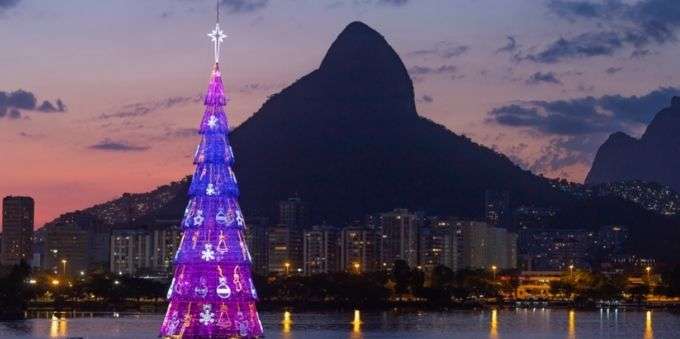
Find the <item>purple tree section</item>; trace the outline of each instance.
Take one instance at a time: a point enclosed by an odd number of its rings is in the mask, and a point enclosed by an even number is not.
[[[257,295],[251,276],[251,257],[244,239],[245,220],[237,201],[239,192],[236,179],[231,167],[235,161],[227,136],[229,130],[225,110],[228,99],[225,95],[218,63],[213,70],[204,104],[206,109],[198,131],[202,138],[194,158],[196,168],[189,191],[190,199],[182,221],[183,231],[182,239],[175,258],[174,277],[168,291],[169,304],[160,332],[161,337],[184,338],[254,338],[263,336],[263,330],[256,308]]]

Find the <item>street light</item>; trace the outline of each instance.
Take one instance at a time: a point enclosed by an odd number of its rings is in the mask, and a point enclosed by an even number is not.
[[[66,276],[66,266],[68,261],[66,259],[62,259],[61,262],[63,265],[63,275]]]
[[[497,266],[493,265],[492,264],[491,268],[493,276],[493,281],[497,280],[496,279],[496,274]]]
[[[570,279],[573,280],[573,274],[574,266],[572,263],[570,266],[569,264],[570,275]]]
[[[289,262],[285,262],[284,264],[286,272],[286,275],[289,275],[290,264]]]
[[[647,273],[647,277],[648,281],[652,282],[651,281],[651,272],[652,268],[651,266],[647,266],[645,269],[646,273]]]
[[[357,262],[356,261],[353,265],[354,268],[356,272],[356,274],[359,274],[360,272],[360,264]]]

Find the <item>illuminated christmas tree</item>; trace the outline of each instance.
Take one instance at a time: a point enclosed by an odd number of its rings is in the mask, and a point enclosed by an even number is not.
[[[257,296],[251,274],[251,257],[244,239],[245,221],[237,200],[239,192],[233,169],[234,157],[228,139],[228,126],[225,109],[228,99],[225,95],[219,65],[220,45],[225,37],[218,24],[210,36],[215,45],[215,64],[204,103],[206,107],[199,129],[202,138],[195,155],[194,162],[196,168],[189,191],[190,199],[182,221],[183,231],[182,239],[175,258],[174,277],[168,291],[169,306],[160,331],[161,337],[182,338],[205,338],[262,337],[263,330],[256,308]]]

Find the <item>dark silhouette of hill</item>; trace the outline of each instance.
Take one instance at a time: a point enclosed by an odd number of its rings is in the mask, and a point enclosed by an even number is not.
[[[680,97],[673,97],[670,107],[658,112],[640,139],[633,138],[622,132],[618,132],[611,135],[598,151],[591,169],[585,181],[588,185],[603,183],[636,180],[655,182],[668,185],[680,192],[680,138]]]
[[[333,222],[391,209],[398,206],[438,213],[461,215],[481,215],[484,189],[501,189],[511,191],[514,202],[544,203],[557,201],[563,194],[556,192],[547,181],[519,168],[506,157],[454,133],[444,127],[418,115],[414,98],[413,84],[404,65],[397,54],[380,34],[363,23],[355,22],[348,26],[331,46],[320,67],[269,99],[252,117],[232,132],[230,138],[236,154],[236,171],[242,190],[241,203],[248,213],[271,214],[271,209],[278,201],[297,194],[310,204],[311,215],[324,217]]]
[[[229,135],[236,157],[235,170],[241,190],[240,202],[247,217],[266,216],[274,223],[277,219],[276,202],[298,194],[308,205],[312,222],[328,221],[339,226],[352,219],[401,207],[433,214],[477,218],[483,215],[485,189],[510,191],[512,206],[527,205],[551,207],[561,210],[555,226],[596,229],[603,225],[622,224],[630,228],[635,239],[631,249],[649,255],[677,260],[680,249],[680,223],[675,218],[656,215],[635,204],[611,197],[593,197],[579,192],[583,188],[565,189],[555,180],[548,180],[521,169],[505,156],[478,144],[418,115],[414,98],[413,84],[401,59],[381,35],[363,23],[356,22],[347,26],[330,48],[319,68],[300,79],[265,102],[259,111]],[[133,218],[139,223],[151,223],[158,220],[180,220],[186,204],[189,180],[183,180],[149,193],[125,197],[100,206],[102,216],[117,215],[131,201],[163,202],[164,206],[155,208],[143,217]]]

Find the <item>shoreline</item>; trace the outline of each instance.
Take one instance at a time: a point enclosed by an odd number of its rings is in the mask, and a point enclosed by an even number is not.
[[[377,305],[356,305],[325,303],[277,303],[269,302],[258,304],[258,311],[279,312],[290,311],[299,312],[322,311],[320,312],[335,311],[341,312],[359,310],[368,312],[401,311],[409,312],[416,311],[427,311],[444,312],[462,310],[517,309],[565,309],[585,311],[593,311],[604,309],[649,310],[668,310],[674,312],[680,312],[680,302],[660,302],[605,304],[580,304],[568,302],[539,302],[523,301],[521,302],[486,303],[455,303],[444,305],[436,305],[424,303],[388,303]],[[135,302],[112,304],[102,302],[86,303],[65,303],[57,306],[52,303],[32,304],[26,309],[25,313],[42,312],[108,312],[131,313],[164,313],[167,305],[165,302]]]

